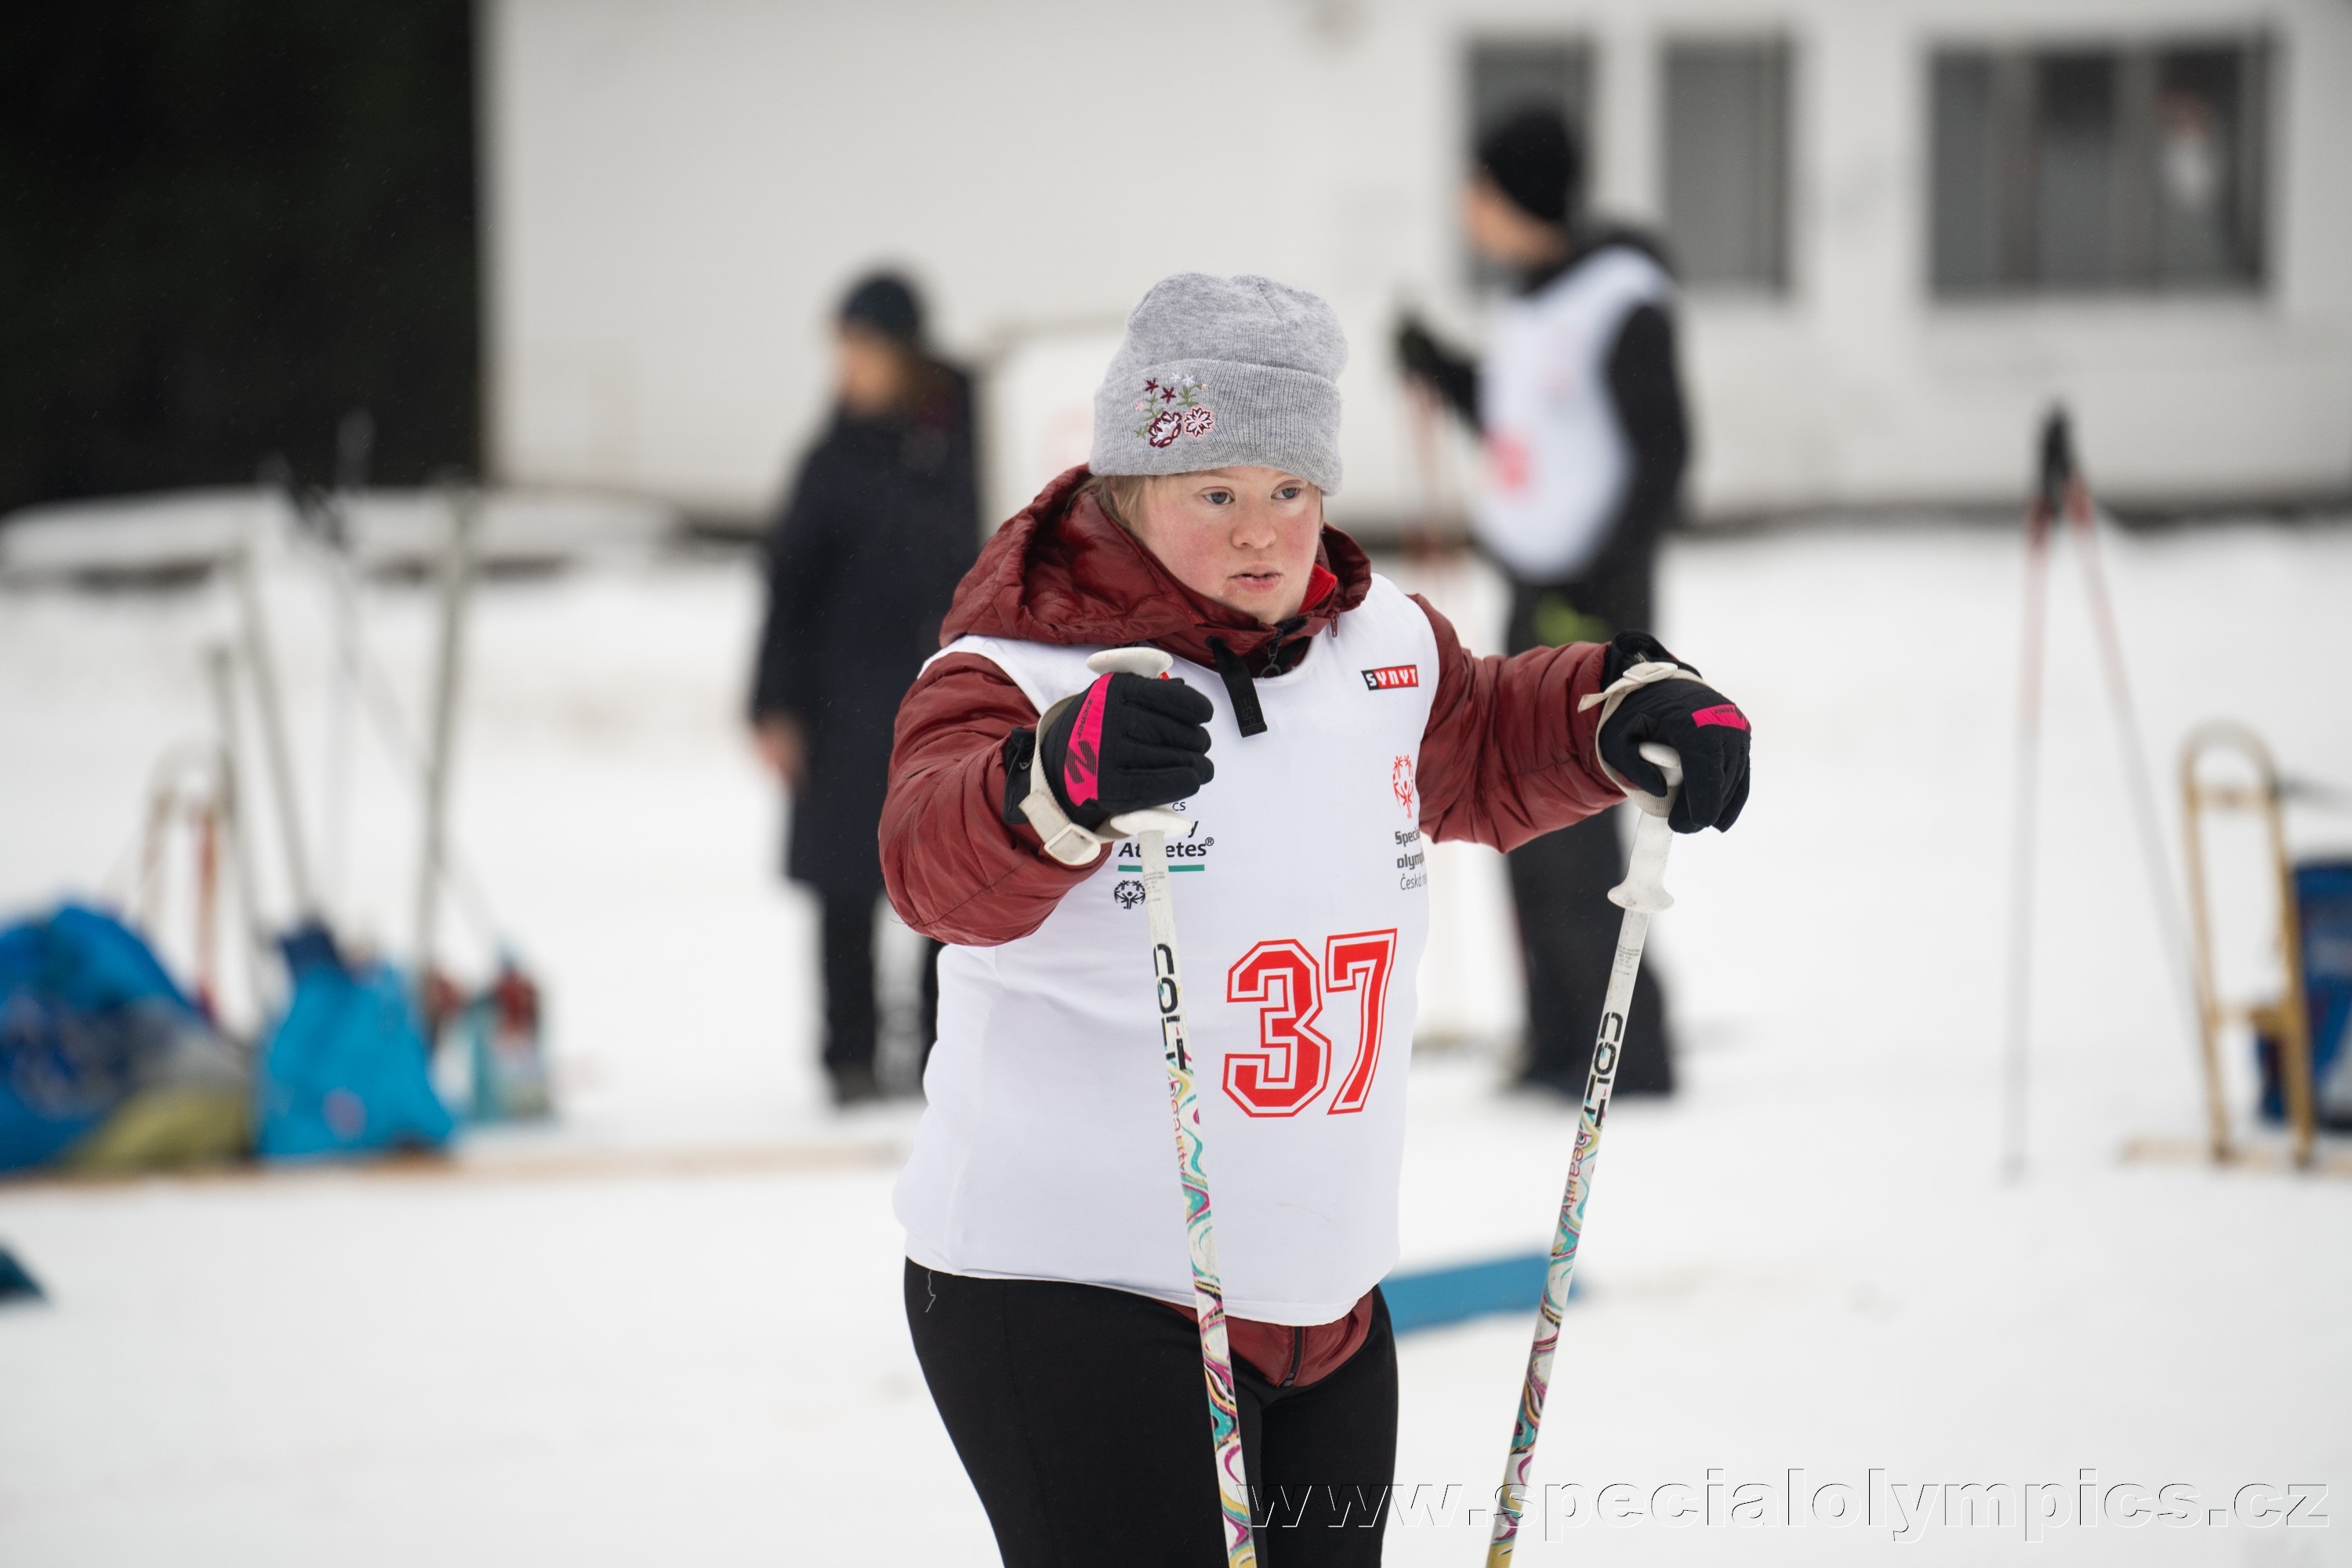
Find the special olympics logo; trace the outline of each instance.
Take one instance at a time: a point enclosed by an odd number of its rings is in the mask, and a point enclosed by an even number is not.
[[[1411,757],[1400,755],[1394,758],[1391,772],[1391,790],[1408,817],[1414,814],[1414,789],[1413,766]]]
[[[1121,908],[1132,910],[1145,899],[1145,889],[1140,881],[1129,878],[1118,881],[1114,886],[1113,896]]]

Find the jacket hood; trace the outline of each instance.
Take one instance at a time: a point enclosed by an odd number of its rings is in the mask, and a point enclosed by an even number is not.
[[[960,584],[941,629],[941,646],[965,635],[992,636],[1063,646],[1151,644],[1187,660],[1214,668],[1219,662],[1210,641],[1221,641],[1255,673],[1270,673],[1294,664],[1311,638],[1363,601],[1372,572],[1367,555],[1346,533],[1325,524],[1306,604],[1297,615],[1272,627],[1200,595],[1179,583],[1140,542],[1109,518],[1093,497],[1077,494],[1090,472],[1083,464],[1059,476],[991,539]]]

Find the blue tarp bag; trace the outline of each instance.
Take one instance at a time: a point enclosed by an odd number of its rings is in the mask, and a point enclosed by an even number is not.
[[[2293,879],[2299,928],[2306,1015],[2311,1043],[2315,1118],[2320,1127],[2352,1131],[2352,860],[2306,862],[2294,868]],[[2284,1100],[2276,1042],[2265,1037],[2257,1040],[2257,1058],[2262,1078],[2261,1112],[2267,1121],[2284,1121]]]
[[[407,988],[397,972],[385,964],[348,965],[321,930],[313,927],[293,933],[284,942],[294,986],[289,1006],[265,1045],[256,1091],[258,1152],[268,1158],[305,1158],[395,1149],[444,1147],[454,1131],[452,1118],[431,1087],[422,1028]]]
[[[138,1087],[154,1059],[169,1053],[176,1036],[208,1027],[140,936],[108,914],[68,902],[46,918],[0,928],[0,1169],[24,1168],[55,1162],[98,1129]]]

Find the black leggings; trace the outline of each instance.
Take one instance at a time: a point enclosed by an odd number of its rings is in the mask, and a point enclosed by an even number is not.
[[[1592,1058],[1594,1031],[1603,1008],[1623,912],[1607,900],[1607,891],[1623,878],[1627,861],[1615,810],[1535,838],[1508,852],[1507,870],[1516,907],[1528,984],[1528,1075],[1580,1100]],[[1671,1094],[1675,1088],[1666,995],[1652,962],[1638,973],[1614,1086],[1619,1094]]]
[[[1221,1568],[1225,1561],[1197,1331],[1190,1321],[1156,1300],[1108,1289],[1053,1282],[985,1279],[929,1271],[909,1261],[905,1273],[906,1307],[917,1354],[944,1424],[989,1515],[1006,1568]],[[1257,1549],[1263,1568],[1361,1568],[1380,1563],[1395,1452],[1398,1392],[1394,1342],[1385,1302],[1377,1303],[1369,1339],[1345,1365],[1307,1388],[1279,1388],[1242,1365],[1236,1377],[1245,1469],[1251,1486]]]
[[[1584,1090],[1622,914],[1605,895],[1623,877],[1627,856],[1614,811],[1538,837],[1509,852],[1508,866],[1528,984],[1528,1076],[1580,1100]],[[1652,626],[1652,552],[1645,550],[1611,556],[1587,579],[1555,585],[1515,582],[1506,648],[1512,655],[1569,637],[1601,640],[1618,631]],[[1639,972],[1615,1083],[1619,1094],[1670,1094],[1675,1088],[1666,997],[1654,961]]]

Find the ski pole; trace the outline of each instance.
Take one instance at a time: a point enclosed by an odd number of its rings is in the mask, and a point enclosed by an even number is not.
[[[467,606],[473,582],[480,498],[473,489],[446,487],[443,491],[449,520],[449,532],[442,563],[440,633],[425,768],[420,861],[416,892],[414,961],[419,1006],[430,1031],[438,1028],[432,1000],[438,912],[447,858],[447,801]]]
[[[1486,1558],[1487,1568],[1508,1568],[1528,1493],[1528,1482],[1584,1219],[1601,1129],[1619,1062],[1651,915],[1673,906],[1662,879],[1672,838],[1667,816],[1682,779],[1678,754],[1660,743],[1643,743],[1641,754],[1664,773],[1667,790],[1662,798],[1632,792],[1631,798],[1641,807],[1627,876],[1608,896],[1624,910],[1529,1356]]]
[[[2063,417],[2054,415],[2044,426],[2039,483],[2028,509],[2027,556],[2011,822],[2011,916],[2007,982],[2007,1039],[2004,1058],[2002,1174],[2011,1181],[2021,1176],[2026,1163],[2032,900],[2046,593],[2053,530],[2063,506],[2071,462]]]
[[[256,1023],[255,1037],[272,1009],[264,968],[273,948],[266,922],[260,911],[249,831],[239,791],[242,750],[234,692],[234,655],[227,644],[216,644],[206,649],[205,663],[215,712],[221,772],[220,815],[229,839],[236,899],[247,933],[245,966],[250,1003]]]
[[[233,577],[238,601],[247,672],[253,683],[257,714],[276,805],[286,870],[297,924],[318,914],[314,885],[310,878],[278,679],[258,576],[256,539],[248,534],[236,556]]]
[[[2052,415],[2065,470],[2064,514],[2077,542],[2082,575],[2101,660],[2120,759],[2138,834],[2147,890],[2190,1037],[2201,1038],[2202,1004],[2195,991],[2195,960],[2172,884],[2135,701],[2126,671],[2118,624],[2107,589],[2099,540],[2103,512],[2075,461],[2062,410]]]
[[[1111,820],[1108,826],[1139,841],[1151,948],[1156,1005],[1171,1106],[1228,1568],[1255,1568],[1255,1559],[1221,1279],[1216,1254],[1198,1091],[1186,1040],[1177,936],[1167,867],[1166,835],[1187,826],[1184,817],[1163,807],[1128,812]],[[1097,652],[1087,663],[1097,673],[1123,672],[1152,679],[1165,674],[1173,661],[1157,647],[1124,647]]]

